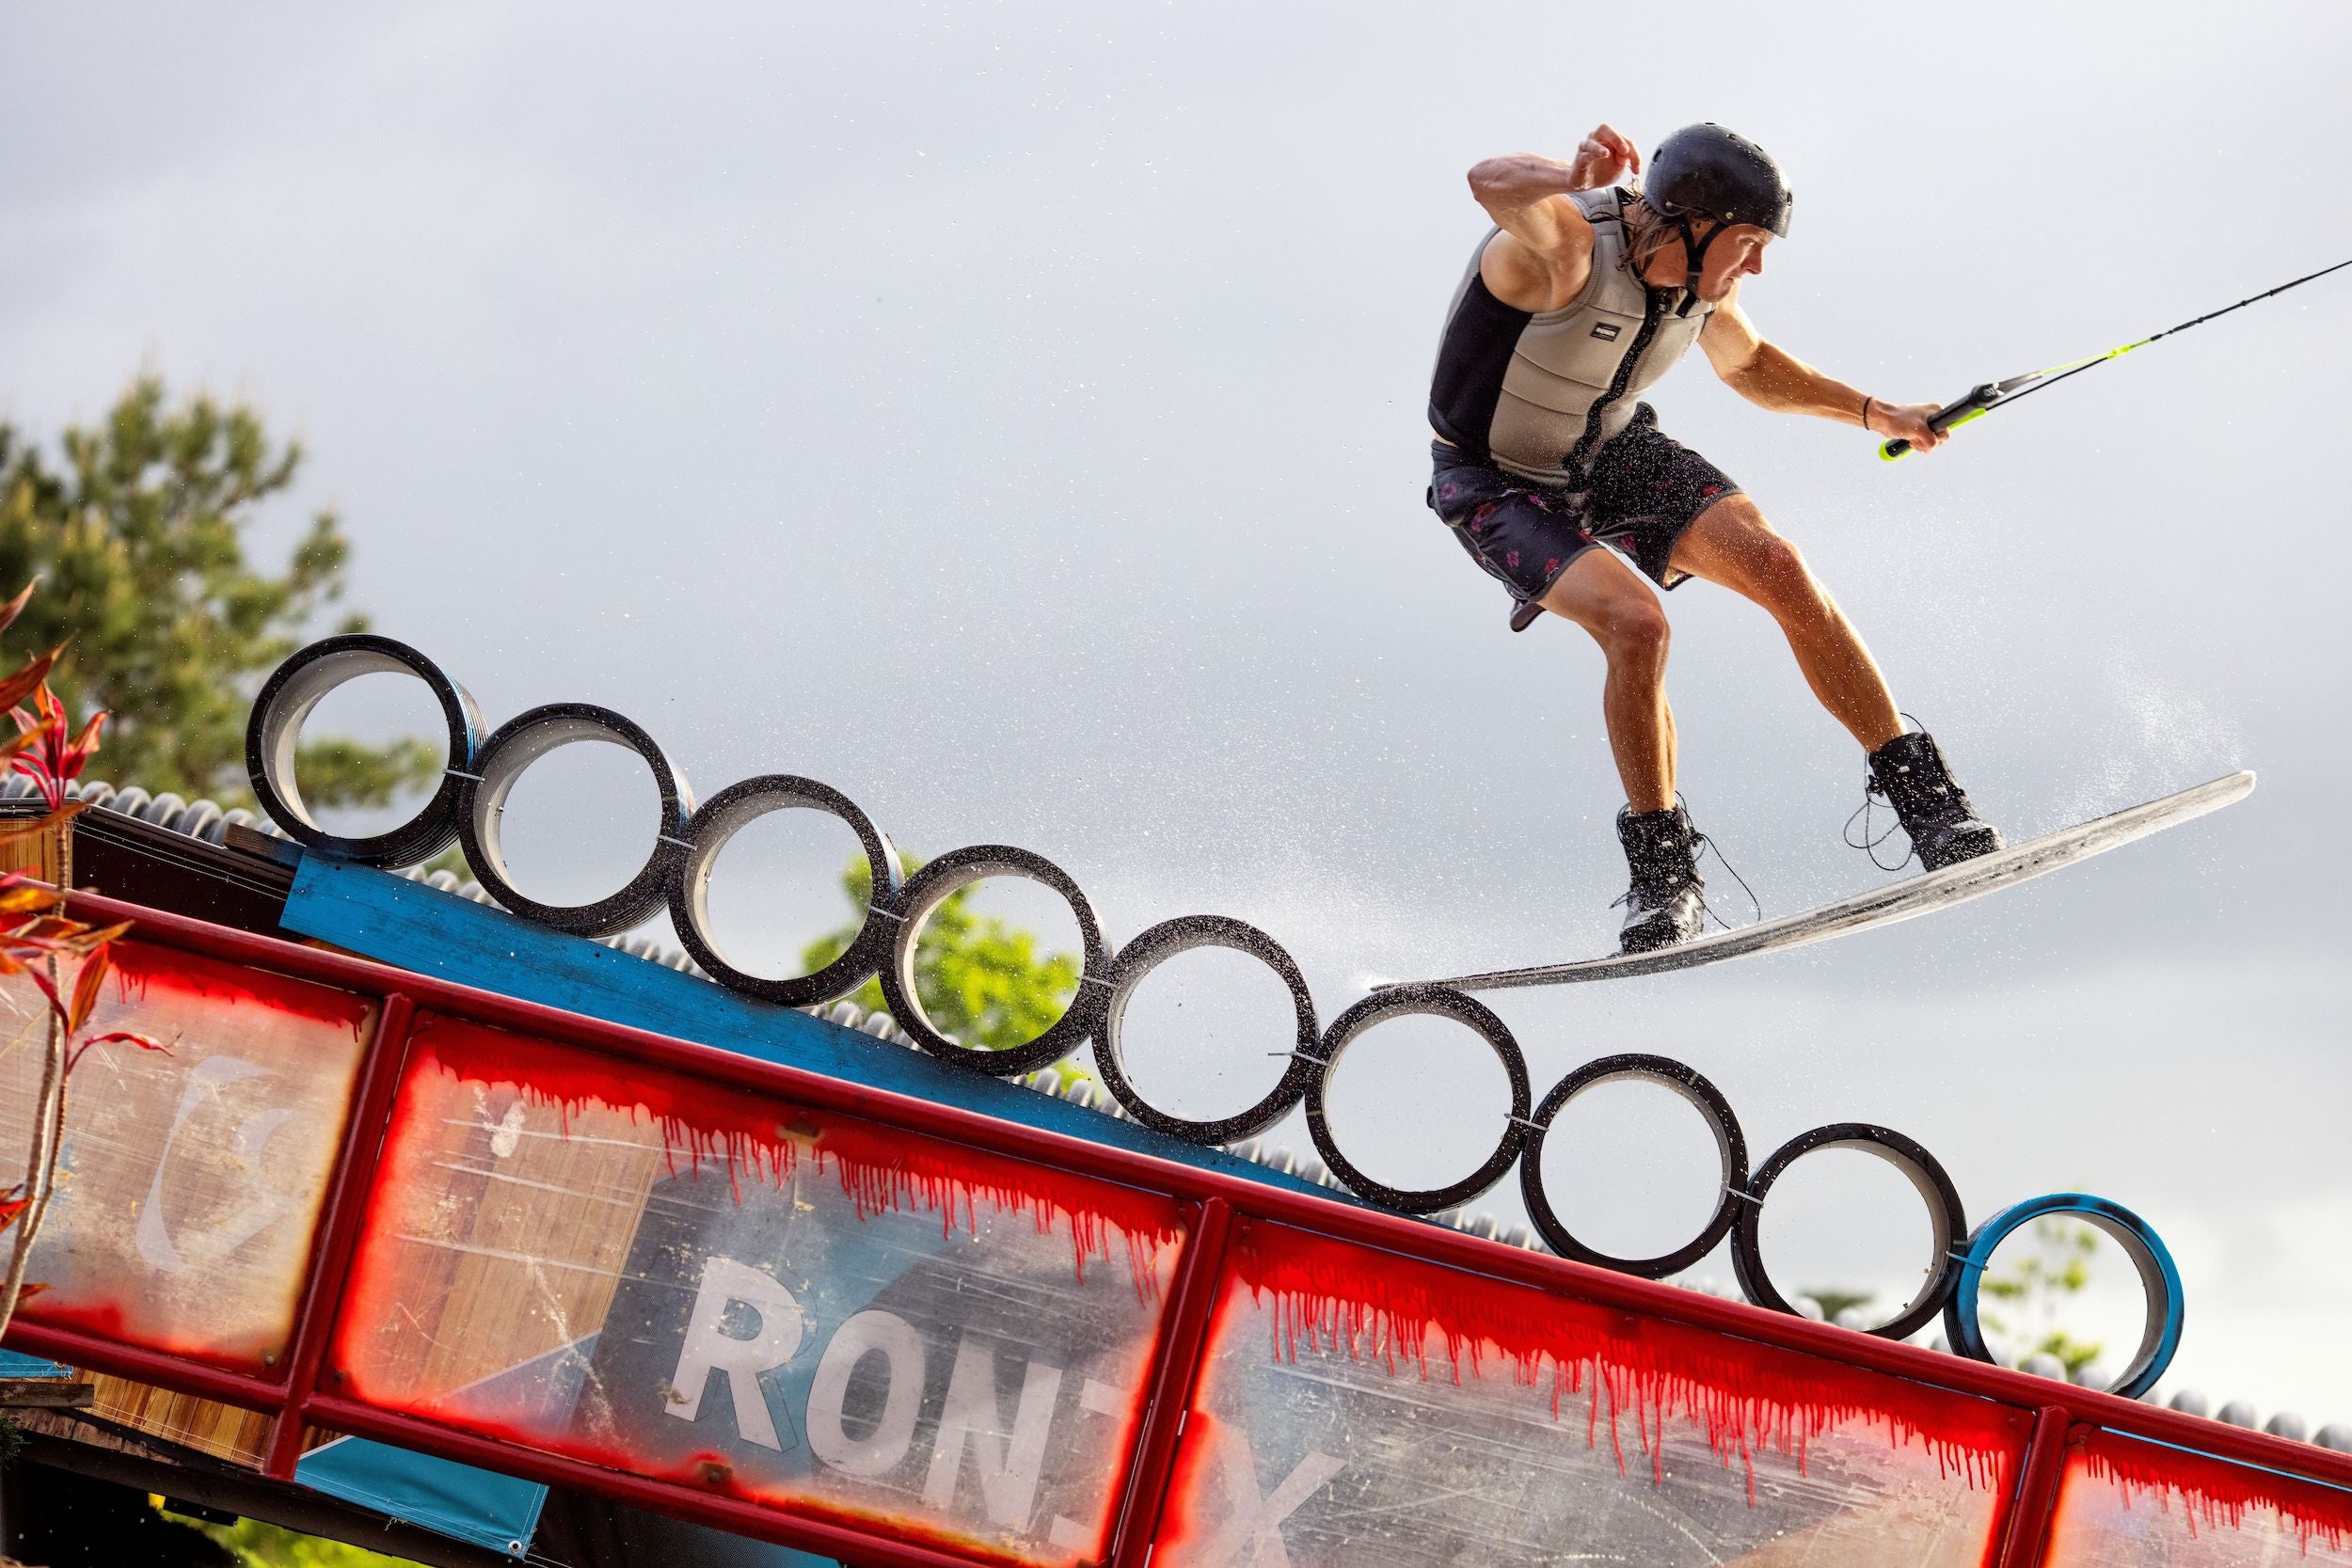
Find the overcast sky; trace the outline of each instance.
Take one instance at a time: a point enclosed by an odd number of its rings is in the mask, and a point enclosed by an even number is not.
[[[752,772],[799,771],[843,787],[913,849],[1011,841],[1076,874],[1116,941],[1177,913],[1226,912],[1263,925],[1301,958],[1327,1019],[1383,977],[1604,952],[1623,882],[1594,650],[1556,620],[1510,637],[1504,599],[1424,511],[1426,377],[1444,301],[1483,226],[1461,176],[1482,155],[1569,149],[1604,117],[1646,149],[1681,123],[1717,119],[1773,150],[1797,190],[1794,226],[1744,298],[1765,334],[1866,390],[1908,402],[2106,348],[2352,254],[2342,156],[2352,13],[2339,4],[2232,6],[2193,37],[2134,6],[1264,6],[16,8],[0,19],[0,414],[40,439],[101,413],[137,368],[251,400],[310,447],[298,504],[272,514],[256,546],[273,561],[310,507],[337,505],[355,541],[354,600],[472,687],[494,721],[558,698],[611,704],[652,729],[704,795]],[[1762,414],[1715,383],[1697,356],[1656,391],[1665,428],[1724,466],[1806,550],[1987,814],[2018,838],[2248,766],[2265,780],[2247,804],[2031,888],[1898,929],[1699,974],[1497,999],[1543,1085],[1602,1052],[1652,1049],[1696,1064],[1731,1095],[1758,1155],[1815,1123],[1871,1118],[1926,1141],[1979,1215],[2045,1190],[2087,1187],[2148,1215],[2180,1255],[2191,1317],[2172,1386],[2352,1421],[2352,1058],[2345,1050],[2346,558],[2340,372],[2352,357],[2351,274],[2106,367],[1895,467],[1853,429]],[[1670,597],[1686,796],[1772,914],[1882,879],[1838,839],[1864,771],[1758,612],[1703,583]],[[1441,1032],[1404,1029],[1340,1088],[1366,1164],[1399,1180],[1465,1170],[1502,1101],[1491,1071]],[[1662,1251],[1707,1189],[1696,1129],[1632,1090],[1595,1105],[1557,1164],[1597,1241]],[[1173,967],[1140,1014],[1147,1083],[1197,1110],[1255,1098],[1277,1014],[1243,960]],[[626,768],[562,752],[517,793],[516,863],[546,895],[585,895],[643,853],[643,786]],[[1766,1238],[1795,1285],[1895,1278],[1909,1257],[1907,1188],[1824,1158]],[[836,916],[840,843],[776,829],[724,874],[721,911],[748,952],[783,956]],[[339,715],[379,733],[416,708],[357,691]],[[2125,1338],[2132,1307],[2111,1267],[2093,1327]]]

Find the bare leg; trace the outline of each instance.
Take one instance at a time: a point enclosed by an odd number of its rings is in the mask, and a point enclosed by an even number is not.
[[[1901,734],[1903,725],[1886,684],[1866,645],[1792,545],[1772,530],[1749,497],[1726,496],[1701,514],[1677,542],[1672,560],[1677,569],[1729,588],[1771,613],[1780,626],[1810,688],[1822,705],[1869,752]]]
[[[1663,810],[1674,804],[1676,760],[1674,723],[1663,688],[1670,632],[1662,608],[1647,583],[1605,547],[1583,550],[1553,584],[1541,601],[1547,610],[1583,627],[1599,644],[1607,660],[1603,702],[1607,732],[1630,809],[1637,813]]]

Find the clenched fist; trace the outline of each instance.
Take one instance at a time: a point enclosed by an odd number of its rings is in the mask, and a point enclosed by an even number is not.
[[[1571,165],[1571,189],[1581,191],[1615,184],[1629,172],[1639,173],[1642,156],[1632,142],[1605,122],[1581,140]]]
[[[1948,438],[1948,432],[1935,430],[1929,422],[1940,409],[1936,404],[1899,404],[1874,399],[1869,402],[1867,428],[1883,436],[1906,440],[1914,451],[1930,451]]]

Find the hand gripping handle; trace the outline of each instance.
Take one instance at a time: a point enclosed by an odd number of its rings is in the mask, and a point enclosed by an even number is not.
[[[1940,409],[1929,421],[1931,428],[1940,432],[1948,430],[1980,417],[2003,395],[1995,384],[1986,383],[1975,388],[1962,399]],[[1879,450],[1883,461],[1895,461],[1913,451],[1909,440],[1898,438],[1883,442]]]

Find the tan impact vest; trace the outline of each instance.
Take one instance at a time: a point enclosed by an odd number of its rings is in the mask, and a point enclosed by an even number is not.
[[[1569,484],[1576,481],[1568,464],[1572,452],[1585,460],[1629,425],[1640,395],[1665,375],[1692,346],[1712,313],[1712,307],[1697,304],[1686,317],[1675,314],[1681,289],[1650,290],[1624,265],[1629,238],[1619,212],[1623,192],[1606,189],[1569,195],[1593,228],[1592,275],[1578,299],[1559,309],[1528,314],[1513,346],[1486,435],[1486,452],[1498,467],[1541,483]],[[1489,230],[1475,249],[1449,307],[1449,326],[1478,277],[1485,248],[1499,230]]]

